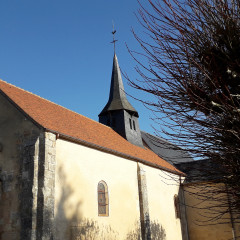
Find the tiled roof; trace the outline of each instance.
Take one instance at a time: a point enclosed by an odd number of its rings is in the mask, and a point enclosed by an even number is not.
[[[0,80],[0,90],[10,99],[26,114],[33,120],[43,127],[50,131],[58,133],[61,135],[80,140],[89,143],[93,146],[98,146],[98,148],[107,149],[116,154],[124,156],[128,156],[129,159],[139,159],[146,163],[148,163],[152,166],[154,166],[181,174],[183,174],[173,166],[158,156],[150,150],[141,148],[130,143],[119,135],[109,127],[99,123],[84,116],[63,107],[17,87],[4,81]]]

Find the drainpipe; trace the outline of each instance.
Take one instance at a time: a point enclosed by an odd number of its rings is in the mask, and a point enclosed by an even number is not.
[[[234,227],[234,222],[233,215],[232,211],[230,198],[228,192],[228,188],[226,184],[226,192],[228,201],[230,216],[231,223],[232,229],[233,240],[236,240],[236,231]]]
[[[180,184],[179,188],[180,200],[180,220],[181,224],[182,238],[184,240],[190,240],[189,235],[188,222],[186,209],[185,196],[184,189],[184,185],[182,184],[182,180],[180,175],[179,180]]]

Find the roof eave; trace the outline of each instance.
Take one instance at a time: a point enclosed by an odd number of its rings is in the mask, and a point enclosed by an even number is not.
[[[149,166],[163,170],[167,172],[175,174],[181,176],[186,176],[186,174],[180,171],[179,172],[177,171],[172,170],[165,167],[160,166],[160,165],[149,162],[143,159],[138,158],[121,152],[95,144],[78,138],[75,138],[71,136],[46,128],[45,130],[48,132],[54,133],[54,134],[58,135],[58,138],[83,145],[91,148],[95,149],[112,154],[118,156],[131,160],[142,163]]]

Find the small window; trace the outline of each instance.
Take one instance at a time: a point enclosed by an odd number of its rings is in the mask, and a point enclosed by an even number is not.
[[[129,118],[130,129],[132,129],[132,120]]]
[[[174,202],[175,214],[176,218],[180,218],[180,206],[179,199],[178,195],[175,195],[174,198]]]
[[[109,216],[109,205],[108,190],[107,185],[104,181],[100,181],[98,184],[98,216]]]
[[[133,119],[133,129],[136,130],[135,121]]]

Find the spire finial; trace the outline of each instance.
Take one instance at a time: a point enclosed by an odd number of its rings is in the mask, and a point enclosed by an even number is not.
[[[115,42],[119,40],[115,40],[115,36],[116,30],[114,30],[114,23],[112,20],[113,30],[112,32],[113,36],[113,40],[114,41],[110,42],[114,44],[114,55],[115,53]]]

